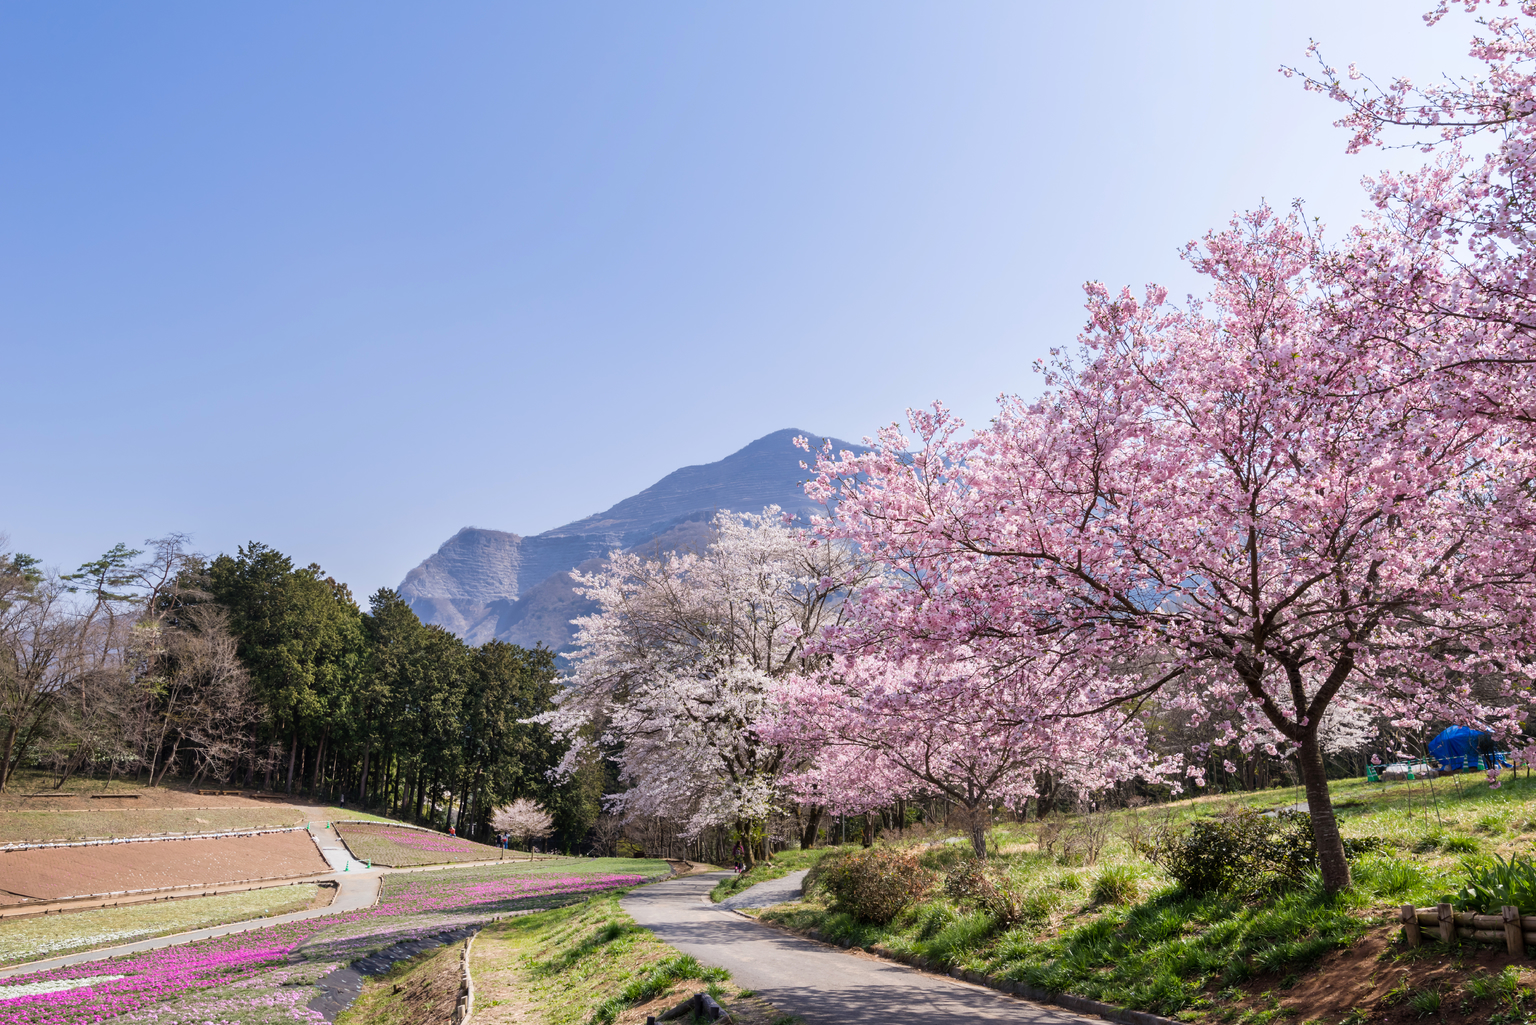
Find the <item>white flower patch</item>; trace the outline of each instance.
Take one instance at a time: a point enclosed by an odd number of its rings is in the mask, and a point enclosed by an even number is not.
[[[0,1001],[26,996],[84,988],[98,983],[119,980],[124,975],[100,975],[78,978],[9,986],[0,986]]]

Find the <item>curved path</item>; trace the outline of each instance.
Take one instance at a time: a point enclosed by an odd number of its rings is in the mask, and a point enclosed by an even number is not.
[[[976,1022],[1029,1023],[1033,1025],[1102,1025],[1098,1019],[1084,1017],[943,976],[930,975],[896,963],[850,953],[766,926],[707,902],[709,890],[729,873],[711,873],[663,882],[636,889],[620,901],[625,911],[665,942],[705,962],[727,968],[736,984],[756,991],[779,1010],[802,1017],[809,1025],[888,1025],[893,1022],[920,1021],[927,1025],[965,1025]],[[787,877],[750,888],[737,897],[751,899],[761,887],[784,883]]]
[[[758,883],[718,903],[715,907],[728,910],[744,908],[760,908],[799,899],[803,892],[803,881],[810,870],[806,869],[788,873],[782,877]]]

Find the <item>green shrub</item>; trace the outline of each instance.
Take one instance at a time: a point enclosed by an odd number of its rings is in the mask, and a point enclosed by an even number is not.
[[[1297,884],[1316,868],[1318,857],[1308,814],[1285,812],[1272,818],[1246,811],[1225,819],[1196,821],[1183,833],[1164,829],[1136,843],[1137,850],[1160,866],[1190,894],[1218,892],[1251,893],[1261,889],[1275,879]],[[1385,846],[1378,838],[1345,838],[1345,855],[1350,859]]]
[[[1536,912],[1536,866],[1529,857],[1513,856],[1507,861],[1495,854],[1491,861],[1465,861],[1466,883],[1454,894],[1454,902],[1459,909],[1495,913],[1504,905],[1514,905],[1526,913]]]
[[[1026,920],[1038,920],[1049,916],[1048,910],[1040,914],[1038,895],[1026,897],[1008,886],[1006,881],[995,880],[987,874],[985,863],[973,858],[959,863],[945,875],[944,892],[957,902],[970,904],[987,913],[999,925],[1005,928]]]
[[[1100,872],[1094,881],[1090,894],[1091,900],[1096,904],[1125,904],[1134,902],[1139,893],[1139,881],[1134,871],[1128,866],[1121,865],[1107,868]]]
[[[923,898],[935,884],[933,874],[921,866],[914,854],[888,848],[874,847],[846,854],[829,855],[818,863],[814,884],[825,889],[832,897],[837,907],[861,921],[885,925],[909,905]]]

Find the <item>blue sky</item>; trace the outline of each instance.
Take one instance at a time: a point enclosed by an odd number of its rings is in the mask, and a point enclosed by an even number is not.
[[[1083,280],[1193,287],[1176,251],[1241,208],[1300,197],[1338,229],[1362,207],[1359,177],[1404,155],[1345,156],[1337,109],[1275,73],[1317,37],[1335,63],[1420,78],[1463,64],[1466,18],[1426,30],[1418,2],[908,3],[872,2],[742,4],[284,3],[5,4],[0,19],[0,346],[8,410],[0,526],[12,546],[67,570],[114,544],[182,530],[209,554],[257,538],[346,579],[360,596],[399,579],[463,524],[534,533],[606,507],[681,465],[711,461],[786,425],[855,439],[935,398],[984,423],[998,394],[1034,392],[1033,360],[1077,334]]]

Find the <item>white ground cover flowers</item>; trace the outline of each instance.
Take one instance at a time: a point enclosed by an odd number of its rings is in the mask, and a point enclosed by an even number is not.
[[[246,919],[303,910],[313,903],[317,887],[307,884],[161,902],[0,921],[0,965],[44,959],[72,951],[95,948]]]

